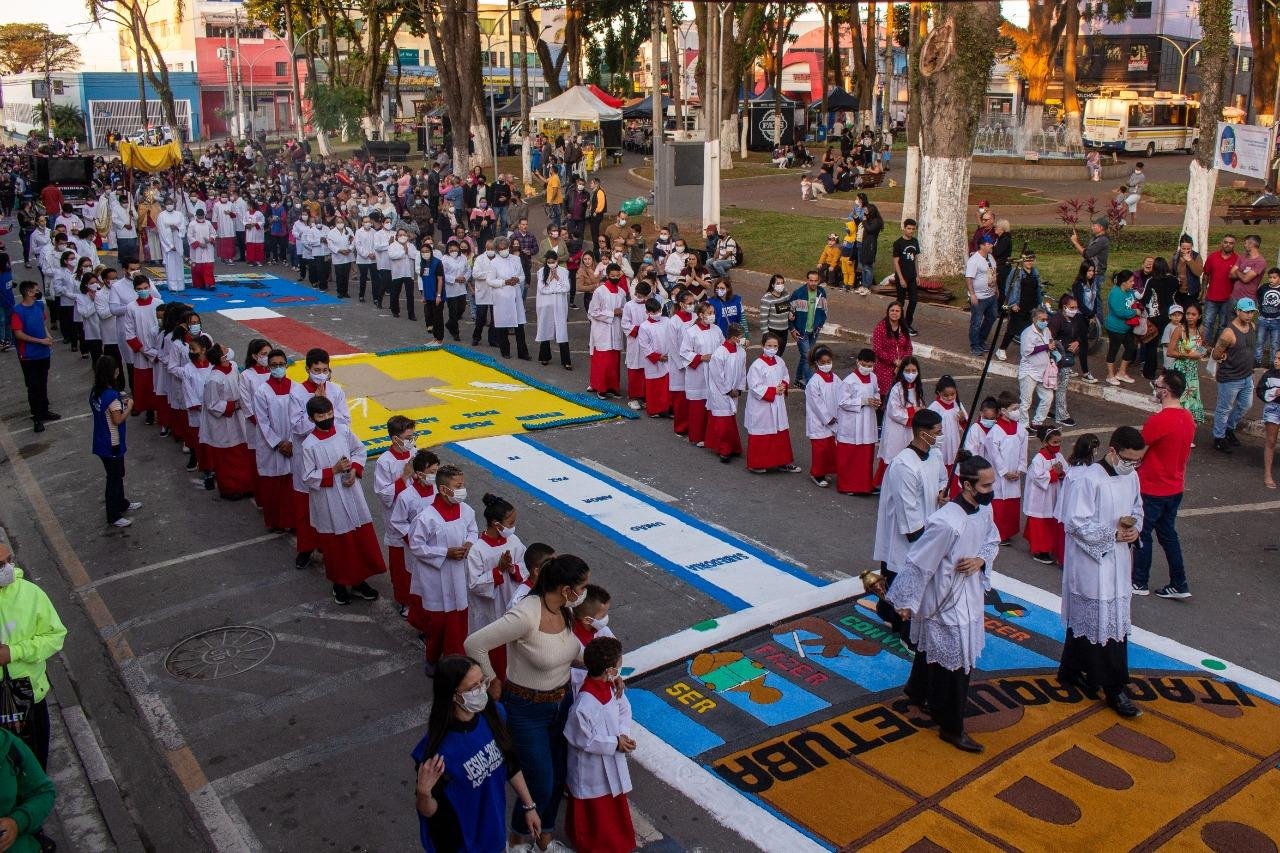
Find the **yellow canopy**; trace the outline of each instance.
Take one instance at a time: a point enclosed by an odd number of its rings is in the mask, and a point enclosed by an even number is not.
[[[183,161],[179,143],[175,140],[161,146],[142,146],[126,141],[120,142],[118,148],[122,162],[126,167],[149,173],[161,172],[178,165]]]

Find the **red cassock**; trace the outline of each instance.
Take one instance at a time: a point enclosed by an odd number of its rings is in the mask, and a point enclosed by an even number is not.
[[[627,395],[630,399],[641,400],[645,400],[647,385],[643,368],[637,369],[627,368]]]
[[[669,389],[669,375],[665,375],[655,378],[646,378],[645,385],[645,391],[646,413],[650,415],[659,415],[668,414],[672,408],[671,393]]]
[[[844,494],[870,494],[873,488],[873,468],[875,460],[875,444],[858,444],[837,442],[836,459],[837,490]]]
[[[1032,554],[1050,553],[1059,564],[1063,563],[1065,548],[1065,529],[1063,524],[1057,519],[1033,517],[1027,516],[1025,525],[1024,534]]]
[[[821,478],[837,472],[838,468],[837,457],[837,443],[834,435],[818,439],[810,439],[811,445],[811,461],[810,474],[814,477]]]
[[[265,524],[268,529],[284,530],[293,528],[294,522],[292,477],[289,473],[278,476],[257,476],[256,499],[262,510]]]
[[[751,469],[768,469],[793,464],[794,458],[788,430],[784,430],[772,434],[764,435],[749,434],[747,441],[746,466]]]
[[[673,429],[675,433],[682,435],[687,434],[689,429],[689,402],[683,390],[669,390],[673,415]]]
[[[1019,531],[1021,516],[1021,498],[1007,498],[992,500],[993,516],[1002,542],[1013,539]]]
[[[609,350],[597,349],[592,352],[590,363],[590,385],[598,393],[612,392],[621,393],[620,373],[621,355],[620,350]]]
[[[255,454],[243,443],[232,447],[222,448],[215,447],[211,448],[214,470],[216,475],[219,492],[221,496],[255,493],[257,477]]]
[[[251,263],[262,263],[264,258],[264,243],[258,242],[246,242],[245,251],[246,262]]]
[[[324,557],[326,578],[332,583],[349,587],[356,586],[373,576],[386,571],[380,544],[373,525],[366,523],[352,531],[338,534],[318,533],[319,547]]]
[[[692,443],[705,442],[708,416],[705,399],[699,400],[685,398],[687,412],[688,440]]]
[[[720,456],[738,456],[742,454],[742,447],[739,430],[736,418],[732,415],[720,416],[708,414],[704,441],[705,447]]]

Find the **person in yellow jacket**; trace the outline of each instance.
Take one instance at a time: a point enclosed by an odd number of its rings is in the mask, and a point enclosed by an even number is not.
[[[826,243],[821,252],[818,260],[817,267],[824,283],[829,287],[840,287],[842,283],[841,260],[842,255],[840,248],[838,234],[830,233],[827,237]]]
[[[24,577],[22,570],[15,565],[11,549],[0,541],[0,661],[11,679],[30,679],[34,701],[20,735],[43,767],[47,766],[49,750],[50,723],[46,698],[50,687],[46,671],[46,661],[62,649],[67,631],[45,592]]]

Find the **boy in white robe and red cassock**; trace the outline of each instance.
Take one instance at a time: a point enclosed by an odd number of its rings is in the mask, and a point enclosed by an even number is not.
[[[131,353],[132,365],[131,376],[134,404],[133,412],[146,412],[146,423],[154,423],[156,401],[153,390],[154,386],[153,373],[158,355],[158,346],[156,307],[161,302],[148,277],[142,274],[138,274],[133,277],[135,300],[125,305],[125,310],[119,321],[119,332]]]
[[[1056,515],[1058,495],[1068,464],[1061,452],[1062,434],[1058,428],[1042,426],[1037,430],[1041,448],[1032,458],[1027,473],[1023,499],[1023,510],[1026,520],[1024,531],[1033,559],[1044,564],[1061,564],[1065,545],[1065,530]]]
[[[473,633],[501,617],[508,609],[516,591],[524,582],[522,563],[525,547],[515,533],[517,514],[515,509],[507,500],[492,494],[485,494],[482,499],[485,507],[483,516],[486,526],[475,541],[467,555],[468,599],[468,633]],[[506,679],[506,647],[502,646],[489,651],[490,663],[499,679]]]
[[[871,495],[874,490],[873,477],[878,430],[876,412],[881,402],[878,383],[874,375],[875,355],[871,349],[863,348],[857,355],[855,369],[841,382],[836,431],[836,490],[842,494]]]
[[[215,478],[220,496],[225,500],[239,500],[252,496],[255,487],[256,471],[254,456],[247,445],[246,422],[246,409],[241,405],[239,380],[232,350],[214,347],[219,359],[213,365],[203,389],[200,431],[203,443],[210,447]]]
[[[256,458],[260,436],[257,428],[254,408],[257,389],[270,378],[269,357],[272,346],[266,339],[256,338],[249,342],[243,366],[238,375],[239,397],[239,407],[243,409],[246,443],[250,456],[249,462],[254,472],[254,500],[258,508],[262,506],[256,470]]]
[[[344,390],[336,383],[331,381],[330,357],[326,350],[314,348],[306,353],[305,362],[308,378],[300,383],[293,383],[290,389],[293,454],[291,457],[294,495],[294,525],[296,541],[295,569],[305,569],[310,563],[314,550],[319,547],[319,538],[311,522],[309,489],[305,483],[301,448],[307,437],[313,432],[314,426],[306,410],[308,402],[316,395],[328,399],[333,405],[335,423],[340,427],[350,429],[351,418]]]
[[[989,461],[973,455],[959,465],[962,493],[930,516],[886,595],[901,617],[910,620],[910,638],[918,649],[904,690],[910,703],[926,711],[938,725],[940,739],[961,750],[976,753],[985,749],[965,732],[964,721],[970,675],[985,645],[984,594],[990,587],[990,573],[999,548],[999,537],[990,511],[995,475]]]
[[[1121,717],[1132,718],[1142,713],[1127,693],[1128,673],[1127,639],[1131,629],[1130,615],[1133,551],[1143,524],[1143,506],[1136,469],[1146,452],[1146,443],[1137,428],[1125,426],[1115,430],[1103,461],[1090,465],[1071,487],[1063,516],[1067,537],[1062,581],[1061,614],[1067,628],[1058,675],[1059,682],[1079,688],[1092,698],[1101,687],[1108,705]]]
[[[387,571],[363,491],[359,486],[367,456],[364,446],[347,427],[336,423],[334,403],[325,397],[315,396],[308,401],[306,411],[315,428],[302,444],[303,478],[309,493],[310,523],[317,533],[324,560],[326,578],[331,582],[334,601],[340,605],[350,604],[352,594],[367,601],[377,600],[378,592],[368,584],[368,578]]]
[[[202,473],[204,489],[212,491],[215,487],[213,448],[206,441],[200,430],[204,400],[204,388],[212,371],[211,353],[214,358],[220,358],[221,352],[206,334],[196,334],[187,342],[189,357],[181,372],[182,396],[186,408],[187,430],[187,446],[192,455],[187,464],[187,470],[198,470]]]
[[[574,616],[573,632],[584,651],[587,645],[597,637],[616,637],[608,626],[611,596],[608,591],[596,584],[586,584],[583,600],[573,609]]]
[[[567,785],[570,796],[567,806],[566,830],[574,849],[594,853],[629,853],[637,848],[627,795],[632,787],[625,755],[635,750],[636,742],[632,737],[632,711],[625,692],[618,687],[622,662],[622,644],[613,637],[597,637],[587,644],[584,653],[586,673],[569,713],[564,733],[568,744]]]
[[[705,446],[707,422],[707,407],[710,358],[723,342],[724,337],[715,321],[715,312],[713,307],[706,303],[696,305],[697,321],[683,329],[680,358],[684,366],[685,393],[689,441],[699,447]]]
[[[776,332],[766,332],[762,338],[763,353],[749,368],[746,379],[747,392],[744,420],[748,435],[747,442],[746,466],[753,473],[765,473],[770,470],[797,472],[801,470],[794,462],[785,399],[790,386],[788,368],[778,355],[781,338]]]
[[[993,512],[1003,545],[1010,544],[1019,531],[1022,493],[1022,477],[1027,468],[1028,437],[1026,429],[1021,422],[1020,402],[1016,394],[1003,390],[996,399],[1000,413],[993,428],[986,434],[981,454],[993,464],[997,475]]]
[[[633,410],[640,410],[645,399],[645,388],[646,384],[644,362],[639,350],[638,339],[640,328],[647,318],[646,304],[652,291],[652,285],[647,281],[641,280],[633,286],[633,297],[622,306],[621,325],[625,341],[625,360],[627,372],[627,386],[628,406]]]
[[[922,534],[927,521],[946,499],[946,472],[939,453],[934,448],[941,436],[941,417],[935,412],[923,409],[915,413],[912,423],[913,439],[890,463],[884,478],[878,503],[873,558],[881,563],[883,575],[892,590],[893,580],[904,564],[910,547]]]
[[[389,522],[396,497],[414,481],[413,461],[417,438],[414,421],[402,415],[393,415],[386,425],[390,446],[376,459],[374,473],[374,493],[382,507],[384,527],[383,543],[388,549],[388,567],[392,582],[393,594],[403,618],[407,616],[409,601],[409,579],[405,565],[402,535],[395,532]]]
[[[236,222],[238,214],[235,205],[224,191],[212,206],[212,217],[216,230],[216,246],[218,259],[225,263],[234,263],[237,255],[236,231],[243,227]]]
[[[198,206],[195,212],[195,219],[188,224],[186,233],[189,247],[193,289],[211,289],[215,286],[214,265],[216,254],[216,230],[214,225],[206,216],[204,207]]]
[[[282,349],[271,349],[268,358],[268,379],[254,390],[254,423],[258,436],[254,451],[258,482],[258,500],[263,512],[265,526],[272,531],[282,531],[294,528],[296,515],[291,458],[295,451],[300,453],[301,448],[293,445],[291,388],[295,384],[286,375],[288,358]]]
[[[394,497],[391,509],[385,518],[384,544],[388,546],[389,566],[395,599],[400,605],[401,614],[417,632],[425,634],[428,626],[428,618],[420,600],[412,591],[412,577],[409,567],[410,561],[407,555],[408,535],[417,517],[435,498],[435,476],[440,464],[438,456],[430,450],[417,450],[410,463],[412,474],[408,487],[401,490]]]
[[[666,353],[669,359],[669,386],[670,390],[674,432],[682,437],[688,435],[688,405],[685,393],[685,363],[681,356],[681,351],[685,329],[696,321],[696,309],[697,297],[684,289],[677,293],[677,310],[664,321],[668,328]]]
[[[468,606],[467,557],[479,535],[474,511],[465,503],[467,494],[463,472],[455,466],[447,465],[436,470],[436,498],[418,514],[409,532],[407,557],[411,578],[411,591],[418,596],[426,613],[426,659],[428,675],[443,655],[464,654],[463,644],[468,634]]]
[[[809,356],[812,372],[806,386],[806,434],[811,444],[811,459],[810,476],[815,485],[824,488],[830,486],[829,477],[837,472],[836,452],[837,444],[835,433],[838,423],[839,404],[843,386],[834,373],[834,359],[829,347],[821,344],[812,350]]]
[[[743,454],[737,418],[738,401],[746,389],[746,337],[740,324],[729,324],[726,340],[712,355],[708,365],[707,420],[705,447],[718,455],[721,463],[728,464],[734,458]]]
[[[668,353],[668,341],[670,329],[662,315],[662,306],[655,298],[649,298],[646,302],[646,318],[639,326],[637,334],[637,350],[644,364],[645,384],[645,409],[650,418],[658,418],[671,415],[672,401],[669,382],[670,378],[671,362]]]
[[[262,266],[264,258],[265,238],[265,217],[261,210],[254,208],[248,210],[244,224],[244,258],[247,263],[254,266]]]
[[[606,269],[606,277],[593,293],[587,312],[590,323],[590,385],[601,399],[620,396],[621,391],[621,355],[625,344],[622,323],[623,310],[629,300],[629,295],[622,277],[621,267],[611,262]]]

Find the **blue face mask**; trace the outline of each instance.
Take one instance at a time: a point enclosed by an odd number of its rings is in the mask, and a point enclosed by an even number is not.
[[[287,368],[283,366],[270,367],[270,374],[273,379],[281,379],[285,377]]]
[[[1038,320],[1035,324],[1037,329],[1043,330],[1047,328],[1048,324],[1047,320]]]

